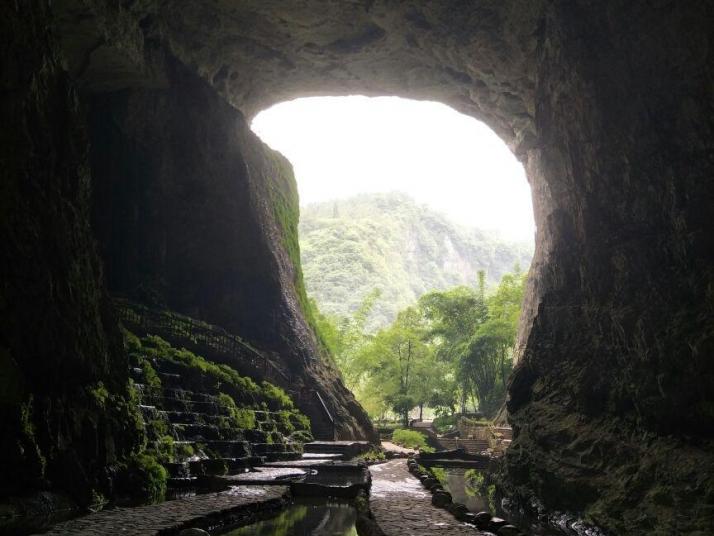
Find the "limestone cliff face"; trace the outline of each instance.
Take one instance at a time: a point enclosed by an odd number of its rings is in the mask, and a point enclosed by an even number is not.
[[[85,505],[100,494],[111,495],[111,470],[137,446],[140,436],[133,407],[128,404],[128,365],[103,286],[101,267],[89,221],[91,177],[89,172],[86,130],[77,94],[62,67],[59,48],[47,29],[52,18],[44,2],[5,3],[0,10],[3,97],[1,105],[0,188],[0,404],[0,496],[50,489],[68,492]]]
[[[372,437],[373,431],[366,416],[323,355],[305,314],[306,299],[302,279],[297,238],[298,198],[291,166],[282,156],[266,147],[250,130],[242,116],[200,78],[173,60],[169,60],[165,71],[168,87],[159,89],[136,89],[98,94],[91,99],[92,174],[94,181],[94,218],[110,291],[143,303],[180,312],[225,328],[273,357],[273,361],[286,372],[285,390],[318,391],[339,421],[337,428],[340,437]],[[313,419],[321,419],[319,401],[313,394],[298,402]]]
[[[712,454],[714,371],[711,361],[714,319],[711,298],[714,246],[710,216],[714,192],[711,184],[714,116],[710,97],[712,84],[712,5],[705,2],[682,3],[617,2],[604,9],[582,2],[552,5],[545,11],[537,60],[539,75],[535,115],[539,147],[529,152],[528,164],[538,222],[537,247],[531,289],[521,333],[522,358],[512,378],[508,406],[517,437],[504,465],[509,491],[531,489],[548,504],[587,512],[589,518],[618,534],[710,532],[714,526],[711,508],[714,461]]]

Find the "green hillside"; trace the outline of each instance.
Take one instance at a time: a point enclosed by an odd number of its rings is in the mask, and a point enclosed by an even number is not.
[[[530,265],[533,244],[507,242],[479,230],[465,228],[455,224],[439,213],[418,204],[404,193],[364,194],[349,199],[315,204],[302,208],[299,228],[302,264],[308,294],[316,300],[322,312],[343,315],[353,312],[371,289],[380,288],[381,296],[374,307],[368,326],[372,329],[385,326],[393,320],[397,312],[428,291],[462,285],[476,285],[478,270],[486,270],[488,283],[494,284],[518,262],[524,270]]]

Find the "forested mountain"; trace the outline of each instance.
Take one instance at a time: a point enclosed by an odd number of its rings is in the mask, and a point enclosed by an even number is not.
[[[462,285],[476,286],[478,270],[485,270],[488,284],[494,284],[518,262],[524,271],[529,266],[532,256],[532,244],[507,242],[484,231],[462,227],[450,221],[443,215],[417,203],[404,193],[364,194],[348,199],[314,204],[301,208],[300,227],[300,241],[303,271],[309,295],[314,298],[323,313],[342,315],[354,312],[368,293],[377,287],[382,293],[372,310],[368,325],[372,329],[383,327],[392,321],[398,311],[411,304],[428,291]]]

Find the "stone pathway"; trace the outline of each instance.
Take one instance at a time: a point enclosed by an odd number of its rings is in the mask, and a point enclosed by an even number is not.
[[[413,449],[403,447],[388,441],[382,441],[381,446],[387,451],[394,452],[400,454],[415,454],[417,451]]]
[[[211,514],[243,507],[250,507],[266,501],[278,499],[288,492],[287,486],[240,486],[225,492],[206,494],[163,502],[159,504],[130,508],[113,508],[56,525],[44,536],[73,536],[85,535],[89,536],[110,535],[143,536],[155,535],[162,530],[177,528],[189,521]]]
[[[398,459],[383,464],[371,466],[372,484],[370,499],[370,507],[377,523],[387,536],[425,536],[429,535],[448,536],[477,536],[484,534],[472,526],[458,521],[446,510],[432,506],[431,501],[432,496],[407,469],[406,460]]]
[[[227,480],[242,483],[248,483],[252,481],[256,482],[270,480],[279,481],[284,478],[305,476],[306,471],[298,468],[268,467],[259,467],[253,471],[234,475],[230,475],[223,477]]]

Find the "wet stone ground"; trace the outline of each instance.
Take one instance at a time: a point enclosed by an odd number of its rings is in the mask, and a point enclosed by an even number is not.
[[[218,493],[212,493],[164,502],[159,504],[130,508],[113,508],[56,525],[53,529],[44,534],[54,536],[75,536],[84,535],[88,536],[111,535],[141,536],[154,535],[160,531],[180,527],[185,523],[214,513],[242,508],[247,508],[267,501],[281,498],[289,489],[284,486],[240,486],[229,491]]]
[[[146,536],[181,527],[187,523],[209,515],[259,508],[260,503],[280,499],[288,493],[287,485],[242,485],[233,487],[230,491],[193,496],[153,505],[131,508],[113,508],[56,525],[48,534],[52,536],[97,535],[114,534],[132,536]],[[459,521],[448,512],[431,504],[432,496],[408,470],[404,459],[398,459],[370,467],[372,475],[372,485],[370,497],[370,507],[377,523],[387,536],[420,536],[425,535],[460,536],[464,535],[475,536],[483,534],[472,526]],[[267,479],[285,477],[296,468],[264,467],[259,471],[232,477],[237,481],[259,477]]]
[[[398,459],[379,465],[375,465],[370,468],[372,475],[372,486],[370,498],[370,508],[377,523],[387,536],[420,536],[424,535],[453,536],[469,535],[476,536],[483,534],[472,526],[458,521],[448,512],[431,504],[432,496],[415,477],[408,472],[405,460]]]

